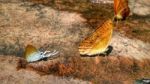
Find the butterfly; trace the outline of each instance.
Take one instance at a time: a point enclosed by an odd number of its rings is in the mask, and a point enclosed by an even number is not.
[[[28,62],[32,62],[36,61],[49,57],[53,55],[55,55],[59,52],[55,50],[52,52],[48,51],[42,52],[38,50],[33,46],[31,45],[27,45],[25,49],[24,56],[24,57],[27,61]]]
[[[82,55],[90,55],[88,56],[99,54],[105,54],[103,53],[109,49],[107,48],[111,39],[113,30],[113,25],[112,20],[108,19],[110,20],[105,21],[102,25],[103,26],[98,27],[95,32],[93,32],[90,36],[86,38],[80,43],[79,48],[79,53]]]
[[[128,6],[128,0],[114,0],[114,11],[115,15],[114,19],[117,20],[122,20],[126,19],[127,16],[128,18],[130,11],[130,10]]]

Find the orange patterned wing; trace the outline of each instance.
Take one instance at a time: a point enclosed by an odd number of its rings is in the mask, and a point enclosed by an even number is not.
[[[86,38],[84,38],[86,39],[82,41],[79,47],[79,51],[81,55],[92,55],[99,54],[105,52],[108,46],[112,35],[113,27],[112,20],[107,20],[102,26],[98,27],[98,29],[90,36]]]
[[[33,53],[38,51],[35,47],[31,45],[27,45],[25,49],[24,58],[26,58],[26,59]]]
[[[128,6],[128,0],[114,0],[114,7],[115,19],[120,20],[127,19],[125,18],[129,16],[130,10]]]

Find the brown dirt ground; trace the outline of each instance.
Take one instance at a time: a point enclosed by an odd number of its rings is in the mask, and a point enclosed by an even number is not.
[[[112,84],[114,82],[112,80],[116,80],[114,84],[118,83],[119,84],[120,84],[120,81],[117,81],[117,80],[133,82],[133,80],[144,77],[150,77],[150,72],[149,74],[150,67],[148,67],[150,64],[149,60],[145,60],[142,62],[135,60],[127,58],[120,57],[116,58],[109,56],[111,57],[105,58],[101,57],[99,58],[100,60],[98,64],[95,64],[95,58],[93,58],[93,61],[89,61],[89,59],[85,58],[86,60],[81,59],[83,58],[77,57],[68,59],[67,62],[63,62],[63,64],[56,64],[58,69],[55,73],[56,75],[65,76],[71,76],[79,78],[86,80],[91,81],[95,84],[102,83],[107,82],[105,83],[109,82],[104,80],[111,80]],[[52,1],[54,0],[28,0],[37,4],[43,4],[51,7],[58,10],[65,11],[76,12],[81,13],[83,17],[87,20],[87,22],[92,28],[96,28],[97,25],[102,22],[108,18],[112,18],[113,16],[113,5],[111,4],[95,4],[91,3],[87,0],[61,0],[63,1],[58,0]],[[126,35],[127,37],[132,38],[136,38],[142,40],[142,41],[150,43],[150,36],[149,38],[150,32],[150,18],[149,16],[143,17],[133,15],[128,17],[126,21],[116,23],[115,26],[116,26],[115,31],[117,31]]]
[[[87,23],[94,28],[96,28],[98,24],[109,18],[113,18],[113,4],[101,4],[91,3],[90,0],[58,0],[26,0],[37,4],[43,4],[47,6],[49,6],[55,9],[64,11],[77,12],[81,13],[84,18],[87,19]],[[150,42],[150,37],[147,35],[150,35],[150,16],[146,16],[140,17],[141,16],[131,15],[133,16],[129,16],[126,21],[120,22],[116,25],[116,29],[115,30],[125,34],[127,36],[131,38],[136,38],[142,40],[146,42]]]
[[[147,78],[150,76],[149,69],[150,71],[150,67],[147,67],[150,65],[150,61],[145,59],[146,60],[140,61],[128,58],[122,57],[118,57],[110,56],[108,57],[99,57],[95,58],[89,57],[90,58],[84,57],[86,58],[76,57],[71,57],[64,60],[58,61],[58,60],[54,62],[48,61],[43,61],[35,63],[32,63],[25,65],[22,63],[25,62],[21,60],[19,63],[18,69],[22,68],[24,65],[27,70],[33,70],[42,75],[53,74],[57,76],[61,76],[77,78],[88,81],[92,82],[94,84],[105,84],[106,81],[109,84],[131,84],[135,81],[134,80],[142,78]],[[20,66],[20,64],[23,64],[23,65]]]

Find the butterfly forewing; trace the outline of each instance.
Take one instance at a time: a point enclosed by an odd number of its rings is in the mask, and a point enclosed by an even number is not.
[[[79,51],[81,55],[92,55],[99,54],[105,51],[110,41],[112,34],[113,27],[112,22],[111,20],[107,20],[102,26],[98,27],[96,31],[90,36],[86,38],[86,39],[82,41],[79,47]]]
[[[114,0],[114,9],[115,15],[115,19],[125,19],[128,15],[129,17],[130,10],[128,6],[128,0]]]
[[[35,47],[31,45],[27,45],[27,47],[25,49],[24,58],[29,62],[37,61],[37,60],[41,59],[41,57],[40,53]]]

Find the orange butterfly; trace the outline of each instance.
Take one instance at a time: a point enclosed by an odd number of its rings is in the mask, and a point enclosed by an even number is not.
[[[106,54],[103,52],[107,51],[107,48],[111,39],[113,30],[113,25],[112,20],[107,20],[102,26],[98,27],[98,29],[90,36],[84,39],[86,40],[83,40],[83,43],[82,41],[79,47],[79,51],[81,55],[91,55],[102,54]]]
[[[117,20],[122,20],[126,19],[127,16],[129,16],[130,10],[128,6],[128,0],[114,0],[114,9],[115,15],[114,19]]]

